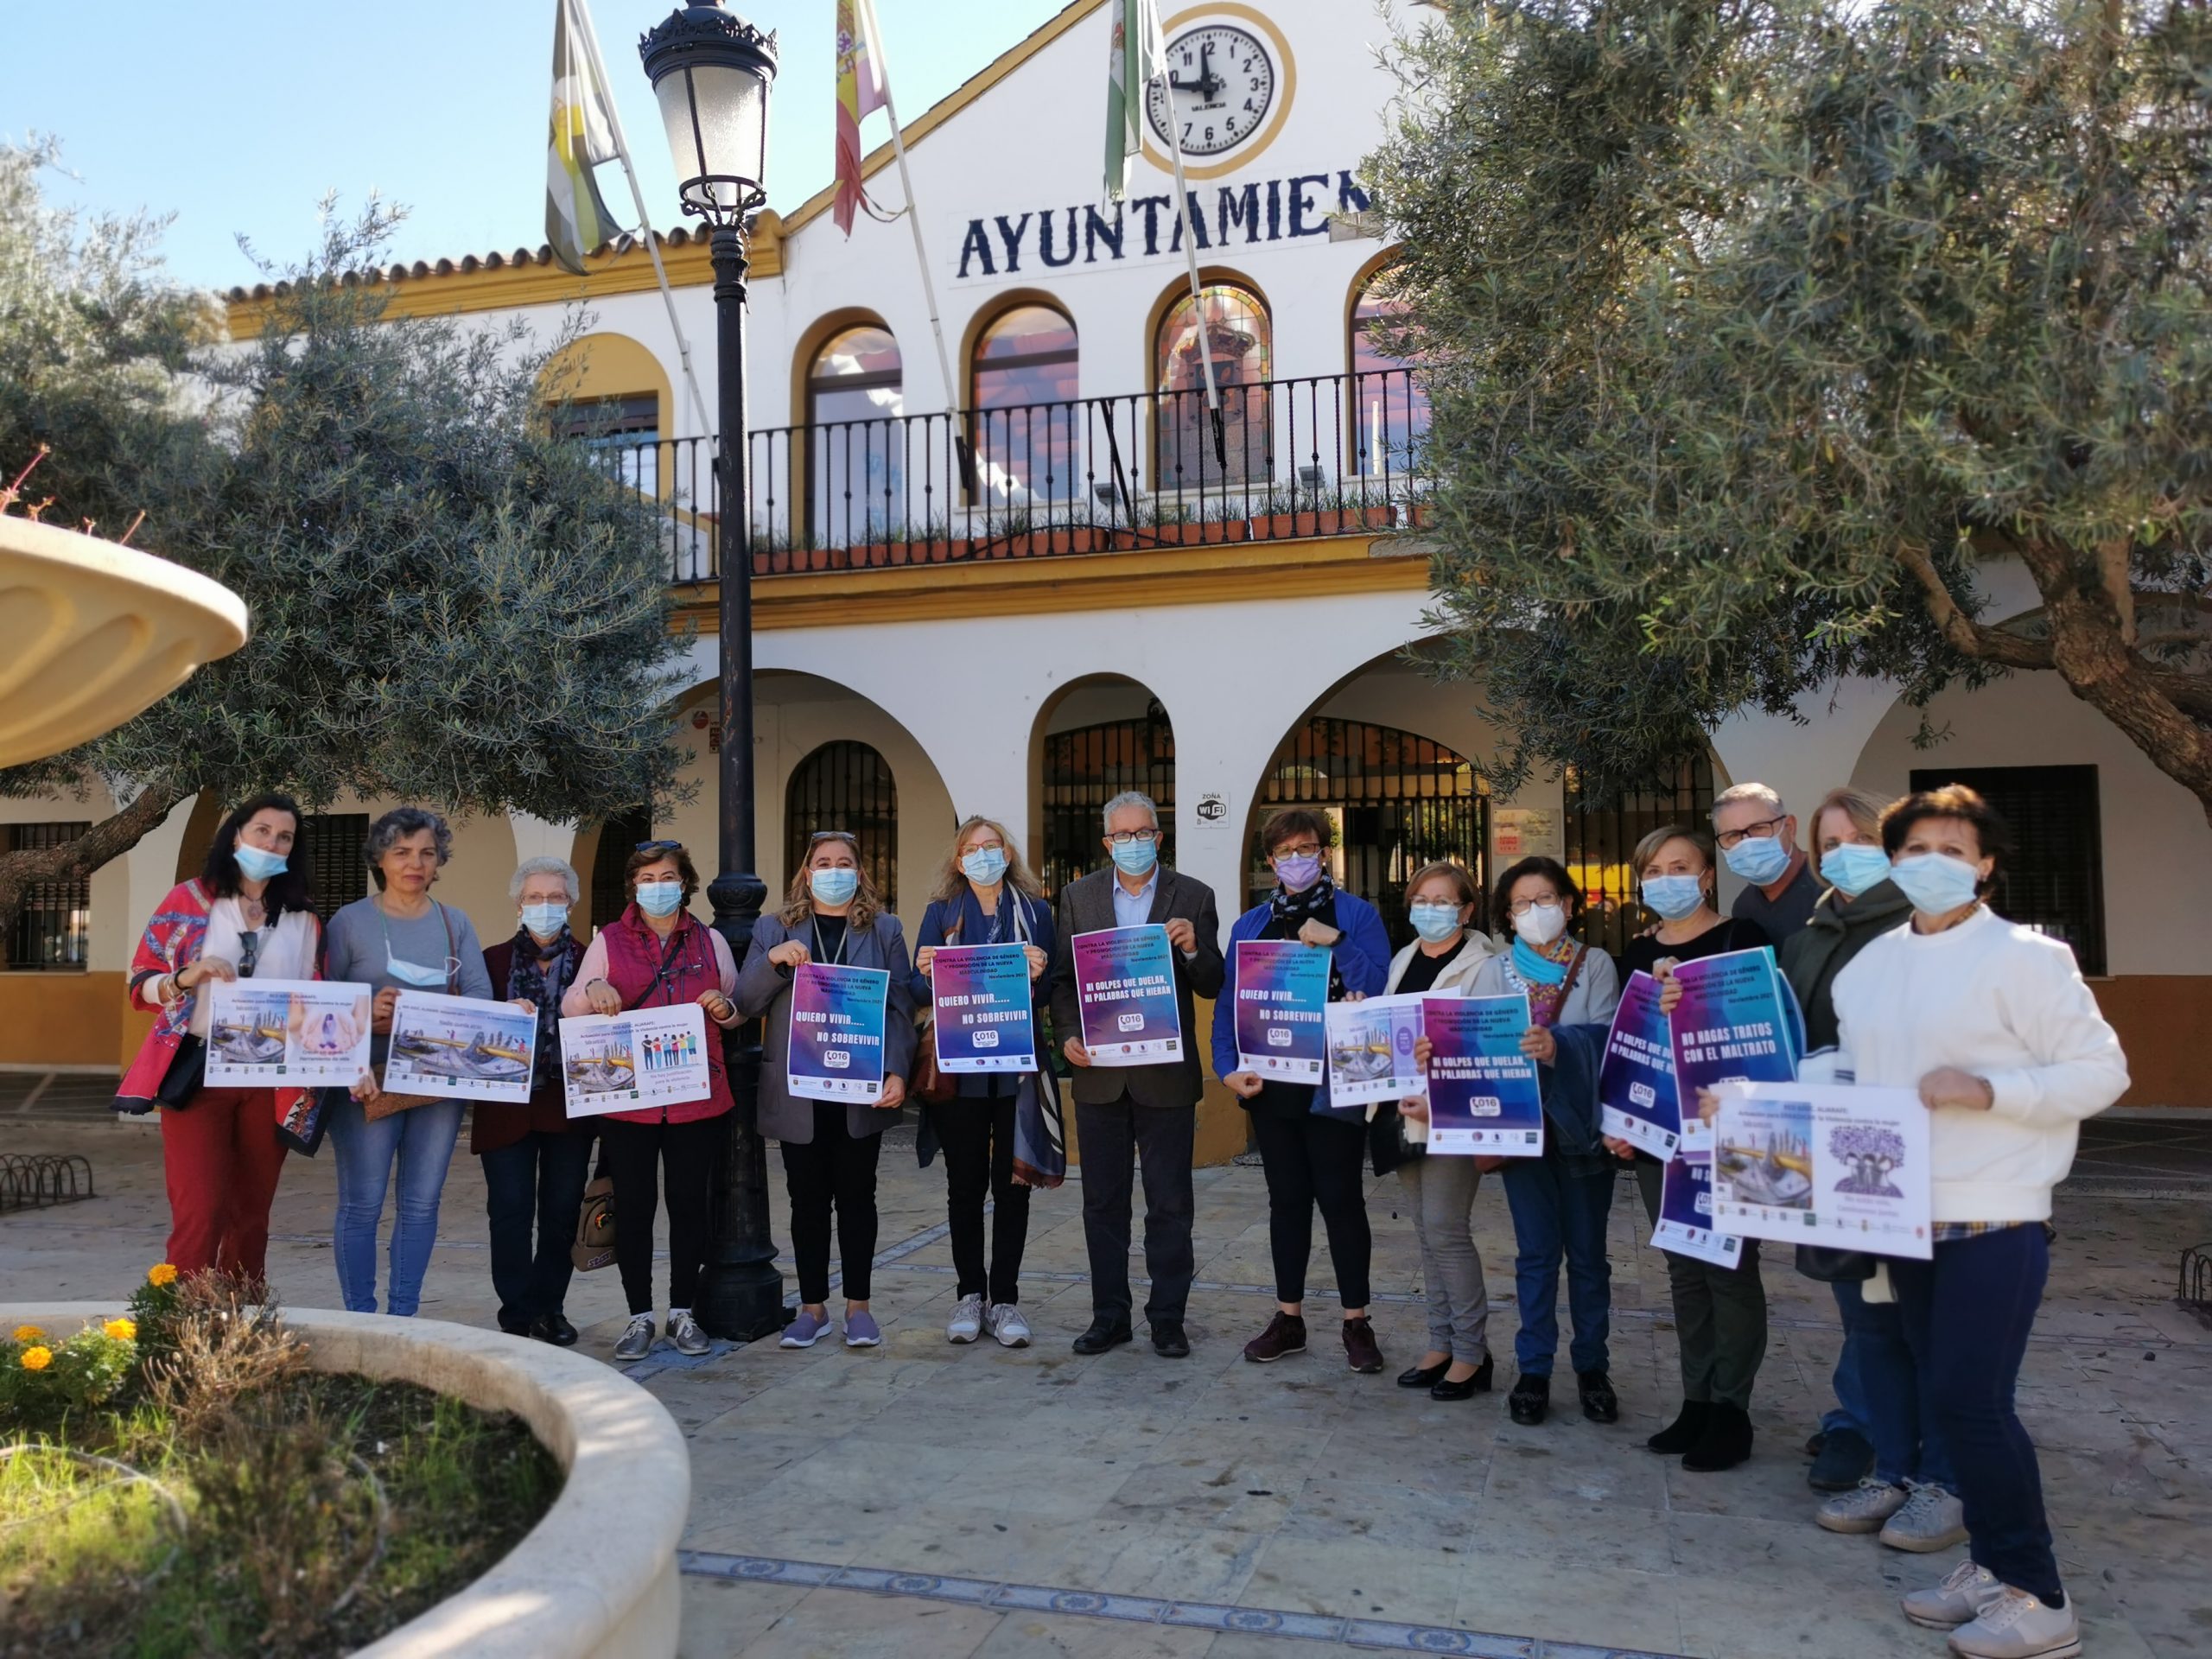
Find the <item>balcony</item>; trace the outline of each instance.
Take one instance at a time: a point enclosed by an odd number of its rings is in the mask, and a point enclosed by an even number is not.
[[[749,440],[754,575],[766,576],[1382,533],[1425,523],[1427,399],[1409,369],[1391,370],[1222,386],[1218,426],[1200,389],[944,413],[905,415],[756,430]],[[658,506],[671,582],[682,586],[715,580],[720,492],[707,439],[628,440],[594,440],[608,469]]]

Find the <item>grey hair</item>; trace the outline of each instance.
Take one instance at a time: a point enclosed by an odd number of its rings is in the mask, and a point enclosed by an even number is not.
[[[404,838],[427,830],[434,832],[438,866],[442,867],[450,861],[454,835],[445,817],[427,809],[405,805],[384,813],[371,825],[364,846],[364,857],[380,892],[385,887],[385,878],[381,868],[381,857]]]
[[[519,903],[524,885],[532,875],[557,874],[563,879],[570,905],[575,905],[582,897],[579,874],[569,862],[558,857],[539,856],[525,860],[518,867],[510,882],[510,901]]]
[[[1117,793],[1105,804],[1102,815],[1102,828],[1104,833],[1112,834],[1112,818],[1118,810],[1131,807],[1142,807],[1151,817],[1155,829],[1159,827],[1159,815],[1156,802],[1141,791],[1131,790]]]
[[[1770,786],[1756,781],[1732,785],[1715,798],[1713,809],[1713,820],[1716,825],[1720,810],[1726,805],[1743,801],[1757,802],[1776,816],[1787,816],[1787,808],[1779,794]]]

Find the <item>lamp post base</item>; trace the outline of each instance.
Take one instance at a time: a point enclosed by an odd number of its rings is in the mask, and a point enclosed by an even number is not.
[[[766,1147],[758,1128],[758,1087],[761,1051],[756,1024],[749,1022],[723,1035],[726,1072],[734,1105],[710,1195],[711,1243],[691,1311],[708,1334],[735,1341],[753,1341],[779,1332],[790,1317],[770,1229]],[[766,897],[765,883],[751,874],[725,873],[709,887],[716,929],[729,944],[734,962],[742,963]]]

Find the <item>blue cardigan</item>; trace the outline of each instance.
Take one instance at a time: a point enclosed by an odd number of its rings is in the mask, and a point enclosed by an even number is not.
[[[1346,992],[1371,997],[1384,993],[1392,952],[1378,911],[1370,902],[1339,888],[1335,899],[1337,924],[1342,936],[1332,948],[1336,966]],[[1231,925],[1224,957],[1224,984],[1214,1007],[1211,1043],[1217,1075],[1224,1078],[1238,1069],[1235,1026],[1236,943],[1258,938],[1271,918],[1271,905],[1264,902],[1239,916]],[[1313,1107],[1318,1111],[1330,1109],[1326,1075],[1315,1090]]]
[[[926,909],[915,939],[915,948],[941,947],[948,944],[947,932],[958,924],[957,932],[950,943],[972,944],[989,939],[989,919],[984,917],[971,887],[964,886],[953,901],[932,900]],[[1028,931],[1028,942],[1045,952],[1047,965],[1044,974],[1032,981],[1033,1009],[1040,1044],[1045,1040],[1044,1021],[1051,1007],[1056,925],[1050,904],[1022,894],[1009,884],[1001,889],[1001,904],[1009,897],[1020,903]],[[963,1097],[991,1096],[995,1076],[1002,1077],[1009,1085],[1019,1081],[1014,1074],[958,1074],[956,1090]],[[926,1017],[932,1002],[930,978],[918,970],[912,974],[909,985],[916,1009]],[[1040,1064],[1049,1067],[1052,1062],[1040,1052]]]

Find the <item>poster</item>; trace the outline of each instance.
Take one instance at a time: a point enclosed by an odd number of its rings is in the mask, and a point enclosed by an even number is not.
[[[1510,996],[1423,998],[1423,1027],[1432,1046],[1427,1091],[1431,1108],[1427,1146],[1431,1154],[1539,1157],[1542,1154],[1544,1128],[1536,1064],[1520,1052],[1519,1041],[1529,1023],[1526,995]]]
[[[1529,855],[1561,856],[1562,848],[1559,812],[1546,808],[1494,807],[1491,813],[1492,854],[1501,867]]]
[[[874,1103],[882,1094],[885,1075],[885,1033],[889,975],[886,970],[809,962],[793,969],[786,1083],[791,1095],[804,1098]]]
[[[706,1099],[711,1096],[707,1024],[703,1009],[694,1001],[672,1006],[644,1008],[617,1014],[563,1017],[559,1023],[566,1114],[570,1119]]]
[[[1326,1063],[1326,1024],[1332,952],[1299,941],[1243,940],[1235,944],[1235,1026],[1238,1066],[1267,1079],[1318,1085],[1323,1079]]]
[[[242,979],[232,982],[216,979],[208,982],[209,1018],[205,1084],[215,1088],[353,1085],[370,1071],[372,988],[365,985],[334,982]]]
[[[1659,982],[1641,970],[1631,974],[1613,1018],[1600,1071],[1599,1091],[1602,1132],[1629,1142],[1663,1160],[1672,1160],[1681,1138],[1669,1021],[1659,1007]]]
[[[1083,1043],[1094,1065],[1114,1067],[1179,1062],[1185,1054],[1173,969],[1173,950],[1163,926],[1151,925],[1076,934],[1071,942]]]
[[[1406,995],[1328,1004],[1326,1020],[1329,1096],[1334,1107],[1426,1097],[1427,1079],[1414,1060],[1414,1046],[1421,1033],[1422,995]]]
[[[932,1016],[936,1060],[944,1073],[1016,1073],[1037,1071],[1037,1044],[1029,965],[1024,945],[1017,941],[984,945],[938,948],[931,960]]]
[[[1700,1160],[1711,1156],[1712,1135],[1697,1112],[1697,1093],[1728,1082],[1786,1082],[1795,1077],[1802,1033],[1792,1029],[1795,1005],[1770,949],[1762,947],[1682,963],[1674,970],[1683,993],[1670,1019],[1672,1056],[1681,1119],[1681,1154]]]
[[[531,1096],[537,1015],[535,1009],[525,1012],[510,1004],[404,989],[394,1005],[388,1053],[381,1085],[385,1091],[460,1100],[526,1103]]]
[[[1915,1090],[1789,1084],[1745,1084],[1721,1089],[1713,1167],[1715,1221],[1742,1235],[1924,1260],[1932,1255],[1929,1113]]]
[[[1709,1162],[1694,1162],[1678,1157],[1669,1160],[1664,1172],[1660,1216],[1650,1242],[1656,1248],[1732,1269],[1739,1263],[1742,1251],[1742,1236],[1714,1231],[1713,1167]]]

